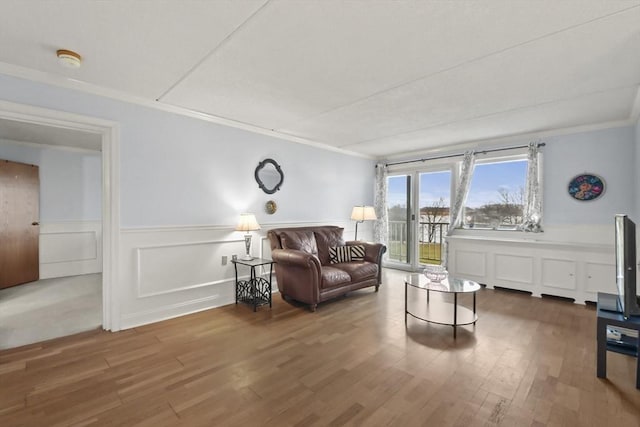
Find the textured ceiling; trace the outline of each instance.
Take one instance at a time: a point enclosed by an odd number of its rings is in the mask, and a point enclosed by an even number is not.
[[[176,106],[293,137],[375,157],[383,157],[474,141],[635,119],[640,73],[640,0],[422,1],[293,0],[193,1],[29,1],[3,0],[0,18],[0,61],[79,81],[172,106]],[[55,49],[72,49],[84,56],[83,67],[77,70],[62,68],[56,62]]]

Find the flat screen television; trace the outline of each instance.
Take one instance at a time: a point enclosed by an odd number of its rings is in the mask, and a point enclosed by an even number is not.
[[[636,288],[636,227],[634,222],[625,215],[619,214],[615,216],[615,257],[617,296],[617,311],[621,312],[625,318],[640,315],[640,310]]]

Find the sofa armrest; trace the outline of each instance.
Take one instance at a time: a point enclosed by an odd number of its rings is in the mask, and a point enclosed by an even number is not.
[[[347,241],[346,245],[350,246],[355,245],[363,245],[365,248],[365,260],[371,262],[375,263],[380,265],[381,263],[383,254],[386,252],[386,246],[382,244],[378,243],[365,242],[361,241]]]
[[[321,266],[318,258],[312,254],[300,250],[284,249],[276,249],[272,251],[271,256],[274,261],[284,267],[291,266],[314,269],[319,274]]]
[[[287,249],[273,249],[270,255],[275,262],[275,270],[278,288],[282,296],[287,296],[299,301],[309,304],[313,307],[320,301],[321,271],[321,265],[318,257],[304,251]]]

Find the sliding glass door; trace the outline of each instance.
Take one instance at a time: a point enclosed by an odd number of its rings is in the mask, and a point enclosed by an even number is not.
[[[419,173],[419,193],[417,235],[417,259],[419,264],[440,264],[442,259],[443,239],[449,228],[449,215],[451,195],[451,170]]]
[[[388,228],[388,261],[392,264],[408,266],[412,261],[412,232],[410,231],[412,227],[412,210],[411,206],[412,194],[412,175],[396,175],[388,177],[387,188],[387,206]]]
[[[440,264],[442,257],[442,247],[443,239],[448,230],[451,187],[451,171],[447,169],[430,172],[414,172],[407,174],[392,175],[388,177],[387,187],[388,241],[388,263],[390,267],[416,269],[425,264]]]

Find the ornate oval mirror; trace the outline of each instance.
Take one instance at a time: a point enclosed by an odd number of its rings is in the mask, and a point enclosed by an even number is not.
[[[279,190],[284,180],[284,175],[280,166],[277,162],[272,159],[266,159],[259,163],[259,164],[255,170],[255,178],[260,188],[267,194],[272,194]]]

